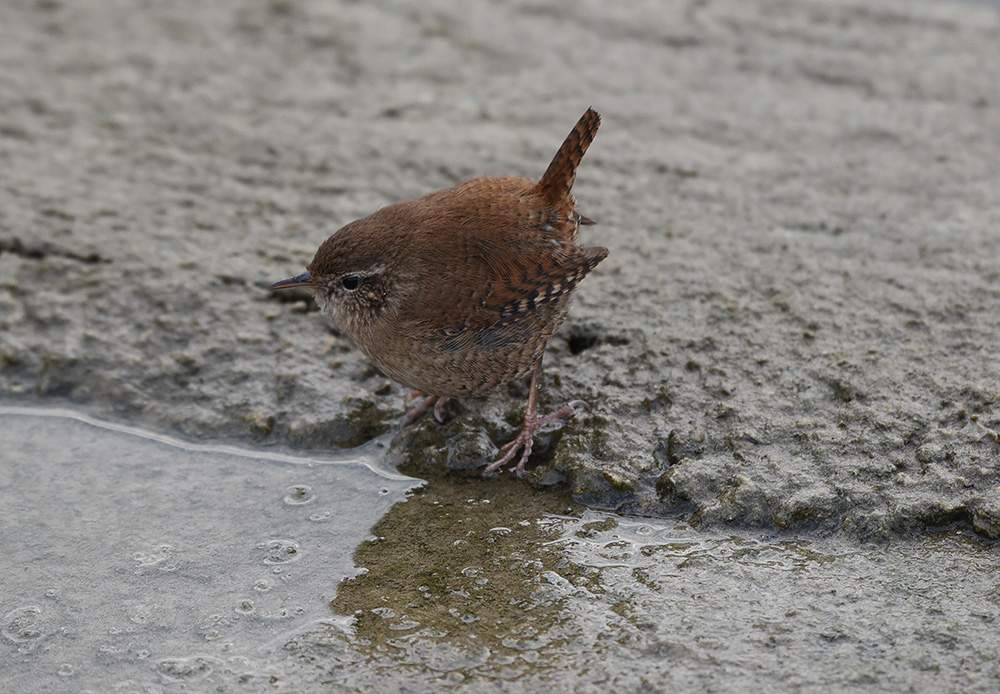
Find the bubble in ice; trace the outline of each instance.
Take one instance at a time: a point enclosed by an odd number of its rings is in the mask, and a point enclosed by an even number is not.
[[[301,505],[310,503],[316,499],[316,494],[311,487],[304,485],[292,485],[285,490],[284,503],[291,505]]]
[[[193,657],[191,658],[182,658],[166,659],[159,662],[156,669],[166,680],[179,682],[183,681],[190,682],[201,679],[209,675],[213,669],[209,659],[201,657]]]
[[[34,604],[16,608],[5,615],[0,632],[6,638],[15,643],[30,643],[42,638],[45,634],[45,617],[42,609]]]
[[[277,539],[262,543],[257,547],[264,552],[263,563],[270,565],[287,563],[296,560],[300,557],[300,553],[298,543],[290,540],[285,540]]]
[[[162,544],[157,546],[146,552],[137,552],[132,556],[138,563],[140,567],[151,567],[155,566],[165,571],[171,571],[176,569],[175,554],[177,549],[173,546],[168,544]]]

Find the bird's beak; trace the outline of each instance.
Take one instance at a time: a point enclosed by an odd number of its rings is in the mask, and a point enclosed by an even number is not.
[[[279,289],[284,289],[302,286],[309,286],[312,284],[311,279],[311,273],[307,271],[295,276],[284,279],[269,285],[268,289],[274,290]]]

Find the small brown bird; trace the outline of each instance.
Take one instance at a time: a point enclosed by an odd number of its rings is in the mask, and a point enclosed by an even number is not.
[[[521,476],[531,452],[534,432],[546,424],[572,415],[587,403],[575,400],[540,418],[537,411],[537,393],[544,348],[567,314],[571,292],[608,253],[607,248],[575,245],[579,225],[595,223],[577,212],[571,190],[579,163],[599,128],[600,116],[590,108],[574,127],[540,180],[512,177],[476,177],[412,200],[387,206],[338,230],[321,245],[306,272],[270,285],[270,290],[302,286],[311,289],[321,309],[386,376],[429,396],[403,419],[407,426],[432,407],[438,421],[448,398],[484,396],[530,374],[530,393],[520,434],[500,449],[500,457],[486,468],[483,476],[490,476],[523,450],[515,471]]]

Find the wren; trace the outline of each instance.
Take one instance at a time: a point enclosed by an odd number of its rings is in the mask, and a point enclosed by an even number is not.
[[[595,223],[578,212],[571,192],[578,166],[600,125],[600,115],[590,108],[576,124],[539,180],[517,177],[475,177],[410,201],[389,205],[338,230],[322,244],[304,273],[272,284],[269,289],[308,287],[322,310],[386,376],[428,397],[402,420],[405,427],[432,407],[439,422],[447,398],[482,397],[530,374],[530,388],[524,420],[518,436],[500,449],[500,455],[482,473],[488,478],[522,451],[515,473],[521,477],[531,452],[534,432],[550,422],[572,416],[587,404],[577,399],[541,417],[537,410],[537,394],[544,348],[564,320],[573,290],[609,253],[604,247],[582,247],[575,244],[580,225]]]

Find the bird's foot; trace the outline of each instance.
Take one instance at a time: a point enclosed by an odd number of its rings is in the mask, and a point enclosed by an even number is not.
[[[416,407],[405,415],[401,421],[401,426],[405,428],[416,421],[424,415],[427,411],[433,407],[433,413],[435,420],[439,423],[444,423],[444,408],[450,398],[431,395],[427,397]],[[419,391],[415,391],[413,395],[420,396]]]
[[[522,451],[520,459],[515,469],[515,474],[520,478],[524,476],[525,467],[533,446],[533,437],[536,430],[555,420],[566,418],[575,415],[577,408],[588,409],[588,405],[583,400],[575,400],[564,405],[558,409],[544,416],[539,418],[533,408],[529,407],[520,431],[515,439],[503,446],[500,450],[500,457],[488,466],[483,472],[483,476],[488,478],[494,476],[498,470],[512,460],[518,451]]]

